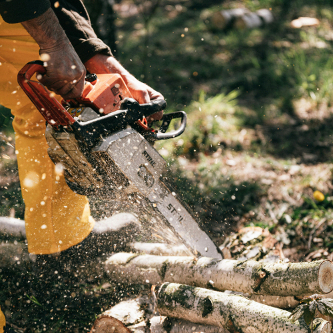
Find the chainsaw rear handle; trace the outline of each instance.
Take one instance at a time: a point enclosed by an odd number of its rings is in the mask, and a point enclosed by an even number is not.
[[[44,65],[43,61],[37,60],[36,61],[32,61],[27,63],[21,70],[19,73],[18,81],[26,80],[30,80],[32,76],[36,73],[44,74],[46,73],[46,69],[44,66]]]
[[[46,70],[44,66],[42,61],[34,61],[26,64],[18,73],[17,80],[22,89],[30,99],[45,119],[48,122],[57,128],[60,126],[68,126],[72,125],[75,121],[74,119],[51,93],[47,90],[45,86],[39,82],[35,80],[31,80],[32,76],[36,73],[45,74]]]

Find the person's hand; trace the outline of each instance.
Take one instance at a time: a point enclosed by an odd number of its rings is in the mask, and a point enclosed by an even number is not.
[[[164,99],[163,95],[156,91],[146,84],[138,80],[126,70],[120,64],[114,57],[100,54],[97,54],[85,63],[86,68],[90,73],[101,74],[117,73],[121,75],[124,81],[132,95],[133,98],[139,102],[139,104],[144,104],[156,99]],[[148,122],[155,120],[160,120],[163,115],[163,110],[147,117]]]
[[[23,26],[39,45],[41,60],[45,62],[46,72],[44,75],[37,75],[37,79],[49,89],[60,95],[65,99],[72,99],[80,97],[83,91],[84,85],[84,80],[86,72],[85,68],[67,37],[58,20],[53,10],[50,7],[45,13],[33,19],[22,22]]]
[[[40,51],[41,59],[44,61],[46,72],[43,76],[39,75],[37,77],[41,83],[45,85],[49,90],[53,91],[57,94],[62,96],[66,100],[80,97],[83,91],[84,85],[84,81],[86,73],[86,69],[76,53],[73,47],[65,41],[58,44],[51,48],[41,48]]]

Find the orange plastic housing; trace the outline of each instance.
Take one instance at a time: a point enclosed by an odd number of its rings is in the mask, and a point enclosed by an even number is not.
[[[120,109],[120,105],[122,101],[125,97],[133,97],[119,74],[98,74],[98,79],[92,82],[86,82],[84,90],[82,96],[78,101],[78,102],[91,107],[96,111],[102,114],[108,114],[112,112]]]
[[[133,97],[119,74],[98,74],[97,79],[91,83],[86,81],[82,96],[78,99],[70,101],[72,106],[69,110],[64,109],[67,104],[64,100],[61,105],[54,96],[54,94],[49,92],[41,83],[32,79],[35,73],[45,74],[46,70],[41,61],[35,61],[27,64],[22,68],[18,74],[18,82],[22,88],[43,116],[47,122],[57,129],[60,125],[67,127],[73,125],[75,121],[74,117],[78,116],[81,113],[85,106],[89,106],[97,112],[103,115],[119,110],[122,100],[127,97],[130,98]],[[137,122],[145,131],[154,131],[148,125],[147,121],[144,117]]]

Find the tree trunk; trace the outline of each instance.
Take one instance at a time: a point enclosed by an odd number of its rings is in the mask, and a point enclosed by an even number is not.
[[[172,283],[166,283],[161,286],[157,296],[157,307],[160,315],[188,320],[194,323],[208,325],[212,325],[224,328],[232,332],[237,332],[252,333],[256,332],[269,333],[308,333],[311,331],[302,319],[292,323],[289,317],[290,312],[260,304],[240,296],[228,295],[220,292],[184,285]],[[330,323],[322,319],[317,318],[315,321],[315,327],[314,332],[319,333],[330,332],[331,328]]]
[[[308,295],[316,293],[323,294],[330,292],[333,288],[333,264],[327,260],[318,261],[307,263],[276,263],[270,264],[250,260],[246,261],[228,260],[230,259],[219,260],[203,257],[199,259],[191,257],[168,257],[122,253],[118,253],[111,256],[105,263],[105,270],[113,281],[126,279],[132,283],[145,284],[161,284],[165,282],[176,282],[201,287],[213,288],[217,290],[229,290],[252,294],[284,296],[291,296]]]

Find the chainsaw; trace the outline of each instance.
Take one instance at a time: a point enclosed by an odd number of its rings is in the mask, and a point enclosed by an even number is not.
[[[175,138],[184,132],[186,125],[186,113],[182,111],[164,114],[159,129],[152,129],[145,118],[166,108],[165,100],[158,99],[145,104],[140,104],[133,99],[129,90],[119,74],[87,74],[83,92],[79,99],[59,102],[53,93],[47,90],[45,86],[35,79],[33,75],[47,73],[42,61],[34,61],[25,65],[18,74],[18,83],[45,119],[47,123],[45,136],[49,146],[48,153],[51,159],[64,174],[67,183],[74,192],[84,195],[93,195],[109,199],[132,200],[135,204],[144,202],[154,213],[155,219],[149,227],[152,233],[157,234],[169,243],[184,243],[191,253],[196,256],[205,256],[222,259],[222,253],[206,233],[200,228],[191,211],[172,188],[168,174],[167,163],[153,146],[154,141]],[[174,130],[168,130],[173,119],[180,121],[180,126]]]

